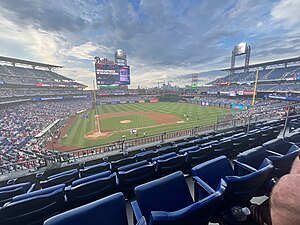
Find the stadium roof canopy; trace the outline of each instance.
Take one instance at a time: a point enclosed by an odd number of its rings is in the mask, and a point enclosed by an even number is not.
[[[8,57],[0,56],[0,62],[6,62],[13,63],[13,64],[17,63],[25,65],[34,66],[49,68],[62,68],[64,67],[60,66],[48,64],[36,62],[25,60],[13,58]]]
[[[278,60],[266,62],[255,64],[250,65],[246,67],[244,66],[232,68],[224,69],[220,70],[223,71],[229,72],[232,71],[237,71],[247,69],[264,69],[268,67],[278,67],[283,66],[285,67],[290,66],[294,64],[300,64],[300,57],[293,57],[295,58],[291,58]]]

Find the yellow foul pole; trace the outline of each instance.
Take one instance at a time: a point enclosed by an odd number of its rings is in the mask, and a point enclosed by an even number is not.
[[[254,85],[254,90],[252,102],[252,106],[254,106],[255,102],[256,93],[258,78],[258,69],[256,72],[256,77]]]

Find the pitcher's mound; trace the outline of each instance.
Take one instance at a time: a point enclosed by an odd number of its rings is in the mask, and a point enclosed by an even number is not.
[[[96,131],[97,132],[93,131],[88,133],[85,135],[85,138],[90,139],[94,140],[92,139],[94,139],[106,137],[112,136],[112,133],[110,132],[103,133]]]
[[[119,122],[122,124],[127,124],[133,122],[130,120],[123,120]]]

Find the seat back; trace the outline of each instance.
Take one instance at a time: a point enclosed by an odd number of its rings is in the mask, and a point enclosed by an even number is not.
[[[205,146],[207,147],[202,147],[197,150],[188,151],[187,154],[186,161],[190,168],[194,167],[194,166],[206,161],[212,158],[213,149],[212,146]]]
[[[117,174],[119,182],[119,187],[120,189],[124,194],[126,198],[129,197],[133,196],[133,192],[134,188],[135,187],[141,184],[149,181],[155,178],[156,172],[155,174],[156,163],[148,163],[145,161],[141,161],[143,162],[135,163],[136,167],[131,166],[129,169],[128,166],[120,167]]]
[[[264,159],[263,163],[261,163],[265,165],[258,170],[243,176],[226,176],[224,179],[227,184],[227,188],[225,196],[225,201],[232,206],[237,205],[243,206],[248,204],[252,197],[254,197],[260,187],[262,187],[268,178],[269,177],[269,173],[273,170],[273,166],[271,162],[267,159]]]
[[[116,172],[118,169],[120,167],[131,164],[136,162],[136,156],[132,156],[134,157],[128,157],[121,159],[120,159],[116,161],[111,161],[111,170],[114,172]]]
[[[15,185],[8,185],[0,188],[0,207],[5,204],[5,203],[10,201],[14,196],[20,195],[26,193],[32,186],[33,185],[29,182],[25,182],[27,183],[13,184]]]
[[[68,171],[53,175],[48,177],[46,180],[40,181],[40,186],[43,188],[45,188],[60,184],[70,185],[73,181],[78,179],[79,178],[79,174],[77,169],[73,169]]]
[[[137,161],[141,161],[146,160],[148,161],[157,156],[158,156],[158,152],[153,150],[151,150],[149,151],[143,152],[136,154]]]
[[[258,147],[253,148],[238,154],[237,159],[239,162],[249,165],[254,168],[257,169],[258,169],[263,161],[268,155],[265,150],[262,146],[258,146]],[[236,167],[235,170],[239,176],[245,175],[249,173],[243,168],[241,167]]]
[[[142,214],[145,218],[148,222],[152,211],[164,211],[169,212],[176,211],[193,204],[193,200],[189,190],[188,186],[182,173],[180,172],[176,172],[172,174],[164,177],[141,185],[135,188],[135,192],[136,200],[138,204]]]
[[[64,191],[65,185],[62,184],[52,187],[17,196],[12,199],[10,203],[4,205],[0,210],[0,218],[1,224],[10,225],[14,225],[18,224],[27,225],[31,224],[42,223],[46,219],[58,213],[62,212],[65,206],[64,201]]]
[[[225,188],[221,187],[218,191],[197,202],[194,203],[182,209],[175,211],[171,212],[157,211],[151,212],[149,223],[149,225],[187,225],[185,224],[194,225],[207,225],[210,220],[215,213],[217,214],[221,205],[223,200],[223,196]]]
[[[291,143],[284,141],[283,138],[278,138],[269,141],[263,144],[263,146],[266,150],[270,150],[278,153],[284,155],[288,152],[291,148],[297,150],[295,149],[299,148],[298,146],[294,145]]]
[[[103,172],[109,170],[110,170],[110,163],[104,162],[102,163],[90,166],[88,166],[82,169],[80,169],[80,173],[81,177],[86,177],[94,174]]]
[[[186,156],[182,155],[178,155],[175,153],[170,153],[159,157],[157,157],[152,160],[157,162],[156,172],[159,176],[163,176],[174,172],[183,170],[185,166],[185,162]],[[165,156],[168,155],[170,156],[166,157],[162,158],[164,156]],[[161,159],[159,158],[161,157]]]
[[[190,151],[194,151],[199,149],[201,148],[197,145],[193,144],[193,146],[188,147],[180,149],[178,153],[181,154],[183,154]]]
[[[116,177],[116,173],[112,173],[112,174],[108,171],[102,173],[83,178],[73,182],[71,186],[67,187],[65,191],[67,199],[68,207],[71,208],[88,203],[93,201],[107,196],[116,192],[117,188]]]
[[[192,175],[198,177],[211,187],[214,190],[216,190],[220,182],[220,180],[226,176],[235,175],[232,167],[229,160],[226,156],[221,156],[214,159],[209,160],[200,164],[196,166],[191,169]],[[200,189],[200,193],[202,197],[203,196],[207,195],[207,193]]]
[[[161,155],[169,153],[176,152],[178,151],[178,147],[176,145],[174,146],[168,146],[162,147],[157,149],[159,155]]]
[[[45,221],[44,225],[89,225],[97,225],[101,224],[110,225],[128,225],[127,220],[125,199],[122,193],[117,193],[104,198],[82,206],[63,213],[55,216]]]

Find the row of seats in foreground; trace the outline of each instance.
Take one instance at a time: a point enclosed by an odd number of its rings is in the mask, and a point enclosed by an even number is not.
[[[227,218],[223,215],[230,208],[236,205],[243,206],[247,206],[251,198],[257,195],[268,195],[271,189],[269,184],[273,185],[276,181],[275,176],[281,176],[288,172],[292,162],[299,152],[299,147],[280,138],[265,143],[263,146],[246,151],[238,155],[237,160],[233,160],[234,168],[226,156],[220,156],[202,163],[192,168],[191,170],[195,184],[195,196],[196,202],[192,202],[190,197],[182,197],[188,188],[179,183],[169,181],[174,177],[178,177],[185,182],[183,174],[179,172],[142,185],[135,188],[136,201],[132,203],[137,221],[142,221],[144,215],[146,221],[150,224],[201,224],[203,223],[191,223],[201,219],[204,221],[217,218]],[[68,189],[63,184],[17,196],[3,206],[0,210],[0,218],[1,224],[39,224],[47,218],[52,215],[60,213],[68,209],[66,199],[68,199]],[[77,193],[77,197],[78,203],[82,204],[93,195],[98,194],[94,191],[104,191],[95,185],[96,189],[83,189]],[[204,203],[215,195],[220,196],[217,205],[213,204],[212,208],[207,209],[207,207],[202,208]],[[152,189],[144,195],[140,195],[144,187]],[[154,187],[156,183],[167,183],[159,188]],[[165,223],[155,222],[157,220],[170,221]],[[262,155],[258,160],[254,153]],[[75,210],[83,209],[88,206],[84,206]],[[199,206],[199,211],[193,214]],[[146,208],[144,204],[150,204]],[[92,186],[95,183],[90,181]],[[69,215],[68,212],[62,215]],[[101,195],[97,195],[99,200]],[[198,218],[200,214],[202,218]]]
[[[234,224],[236,218],[227,216],[232,206],[245,206],[249,204],[251,198],[257,195],[260,189],[267,180],[270,173],[274,168],[270,160],[266,158],[257,170],[249,169],[247,175],[239,176],[238,174],[239,168],[248,169],[247,165],[240,162],[235,162],[236,167],[232,167],[229,159],[225,156],[221,156],[198,165],[192,169],[195,194],[193,199],[185,179],[181,172],[177,172],[147,183],[140,185],[135,188],[135,195],[136,199],[131,203],[136,224],[165,225],[173,224],[182,225],[198,225],[222,221],[228,224]],[[108,197],[63,213],[47,220],[43,225],[65,225],[69,224],[78,225],[83,223],[87,225],[102,224],[111,225],[122,224],[127,225],[124,196],[121,192]]]

